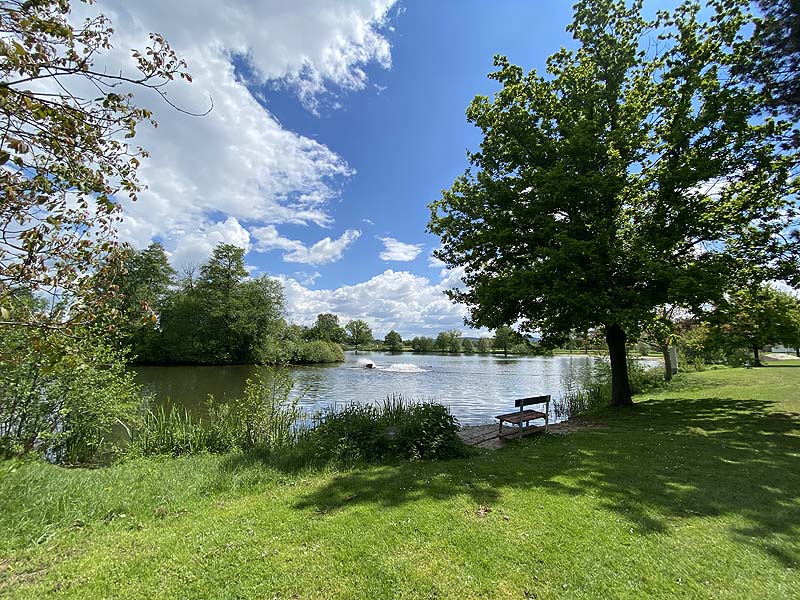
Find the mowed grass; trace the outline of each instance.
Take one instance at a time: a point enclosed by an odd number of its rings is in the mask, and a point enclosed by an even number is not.
[[[293,471],[240,455],[135,461],[99,470],[63,469],[39,463],[0,462],[0,596],[19,598],[498,598],[800,598],[800,361],[757,369],[721,370],[681,376],[670,390],[641,397],[634,407],[596,415],[608,428],[563,435],[540,436],[461,460],[347,470]]]

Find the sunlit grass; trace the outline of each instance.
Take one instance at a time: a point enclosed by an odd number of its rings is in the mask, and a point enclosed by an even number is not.
[[[788,598],[800,596],[800,418],[786,413],[800,413],[800,367],[768,367],[760,369],[728,369],[681,376],[673,388],[645,396],[632,408],[602,412],[596,417],[609,428],[569,434],[533,437],[495,452],[458,460],[336,471],[297,471],[271,466],[252,456],[237,455],[138,460],[105,469],[69,470],[38,463],[0,463],[0,596],[19,598],[389,598],[570,598]]]

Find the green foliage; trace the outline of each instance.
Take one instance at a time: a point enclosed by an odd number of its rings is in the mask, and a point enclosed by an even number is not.
[[[554,411],[557,417],[562,418],[574,418],[607,407],[611,404],[611,388],[610,383],[601,383],[590,383],[580,388],[570,388],[566,389],[562,397],[554,402]]]
[[[403,349],[403,341],[401,335],[392,329],[385,337],[384,341],[384,345],[386,349],[392,352],[401,352]]]
[[[316,340],[309,342],[301,342],[296,345],[289,361],[293,364],[318,364],[342,362],[345,361],[344,352],[341,346],[337,343]]]
[[[428,337],[423,336],[421,337],[414,337],[411,343],[412,350],[415,352],[434,352],[436,349],[436,340]]]
[[[117,311],[123,316],[121,329],[138,362],[176,364],[303,364],[341,362],[345,358],[337,341],[344,336],[335,315],[319,315],[316,325],[309,329],[287,324],[283,317],[285,301],[282,286],[278,280],[265,276],[246,280],[243,250],[233,245],[219,244],[207,262],[200,267],[198,276],[191,270],[177,283],[160,245],[152,244],[147,249],[139,252],[127,249],[126,272],[119,278],[120,298]]]
[[[295,425],[301,415],[298,406],[298,401],[289,398],[294,382],[287,370],[269,368],[257,371],[254,379],[247,380],[243,396],[225,403],[216,404],[210,399],[211,407],[210,414],[211,428],[220,431],[220,438],[230,440],[231,447],[247,451],[258,450],[269,452],[289,446],[294,440]]]
[[[70,0],[38,0],[32,3],[16,0],[0,4],[0,27],[4,33],[0,42],[0,100],[3,134],[0,138],[0,185],[1,192],[0,217],[0,307],[15,311],[16,323],[63,328],[73,323],[88,323],[98,317],[98,308],[113,298],[113,287],[95,287],[96,279],[110,280],[118,265],[116,226],[124,197],[135,200],[140,188],[136,172],[147,151],[128,144],[142,121],[154,124],[150,110],[135,106],[133,91],[155,92],[166,98],[167,84],[178,78],[191,81],[182,62],[161,35],[150,34],[150,46],[140,52],[132,49],[132,70],[113,73],[94,63],[112,48],[113,29],[102,14],[85,21],[70,16]],[[49,293],[70,309],[57,315],[51,312],[26,312],[14,303],[18,291]]]
[[[339,324],[339,320],[338,316],[328,313],[323,314],[319,314],[315,323],[312,327],[307,330],[306,334],[307,340],[319,340],[341,344],[345,342],[346,338],[346,333]]]
[[[494,328],[518,321],[523,332],[537,331],[557,342],[572,332],[603,328],[611,354],[614,404],[631,403],[625,344],[656,307],[668,304],[696,307],[718,299],[733,280],[798,278],[796,204],[791,168],[795,158],[779,149],[780,138],[791,130],[791,123],[778,116],[762,119],[764,96],[732,68],[751,59],[753,47],[745,1],[713,2],[703,11],[699,3],[683,3],[672,13],[660,12],[654,21],[644,20],[639,3],[582,0],[575,5],[574,19],[569,29],[576,41],[574,50],[563,49],[547,59],[547,75],[525,71],[501,56],[495,58],[496,71],[489,76],[501,87],[494,97],[476,96],[466,115],[483,133],[480,149],[468,155],[472,167],[432,204],[429,231],[441,237],[443,247],[434,254],[448,266],[465,268],[464,287],[448,291],[451,298],[470,307],[469,325]]]
[[[90,462],[116,450],[108,435],[121,424],[133,422],[141,401],[132,374],[125,370],[125,356],[113,347],[105,326],[75,326],[69,335],[57,330],[39,330],[17,327],[0,329],[0,454],[19,454],[34,452],[58,462],[70,464]]]
[[[532,349],[530,345],[526,343],[522,342],[514,345],[510,349],[510,354],[521,355],[527,355],[532,353]]]
[[[232,449],[228,439],[218,439],[216,430],[206,424],[200,419],[193,416],[186,410],[173,405],[166,409],[163,405],[155,409],[148,409],[133,433],[133,437],[125,449],[126,456],[130,458],[157,455],[185,456],[202,452],[226,452]]]
[[[754,354],[755,363],[759,363],[759,350],[767,345],[778,344],[795,345],[800,339],[800,302],[796,297],[768,286],[742,288],[731,292],[717,305],[707,318],[711,326],[709,333],[711,345],[729,354],[744,348],[751,349]]]
[[[170,287],[176,274],[170,265],[164,248],[159,243],[152,243],[145,250],[137,251],[130,247],[123,248],[122,275],[116,279],[118,292],[113,305],[117,312],[117,321],[123,344],[131,347],[133,353],[147,361],[159,356],[162,350],[159,340],[158,321],[171,294]]]
[[[659,367],[646,367],[637,361],[632,360],[628,368],[631,386],[632,390],[634,394],[641,394],[662,388],[667,384]]]
[[[408,402],[400,395],[391,395],[381,404],[351,404],[344,409],[326,414],[320,424],[309,432],[305,441],[314,451],[318,459],[347,464],[362,462],[382,462],[398,460],[445,459],[463,456],[466,449],[457,434],[459,427],[458,423],[445,406],[431,402]]]
[[[355,348],[357,351],[362,346],[372,343],[372,330],[366,322],[362,320],[351,320],[346,324],[345,329],[347,333],[348,340]]]
[[[490,353],[491,349],[491,340],[485,337],[481,337],[478,341],[477,346],[477,352],[481,354],[486,354]]]
[[[795,0],[756,0],[763,14],[756,24],[755,38],[757,42],[752,62],[745,67],[757,83],[763,85],[768,107],[774,109],[782,109],[793,115],[796,124],[800,119],[800,84],[796,75],[800,70],[800,4]],[[800,137],[795,134],[793,144],[796,148],[800,143]]]
[[[497,328],[492,342],[495,349],[502,350],[505,356],[507,356],[510,348],[518,339],[518,335],[510,326],[502,326]]]
[[[468,339],[464,339],[462,343],[462,351],[466,354],[475,354],[475,346],[472,340]]]
[[[457,353],[461,352],[461,332],[454,329],[441,332],[438,335],[435,342],[435,349],[441,352]]]
[[[610,363],[606,360],[600,360],[595,362],[592,368],[581,372],[575,377],[562,381],[562,386],[565,391],[562,397],[554,401],[554,409],[557,416],[566,418],[570,418],[586,414],[606,407],[612,404],[612,371]],[[661,370],[657,368],[647,368],[634,360],[630,360],[628,366],[631,387],[635,395],[662,388],[666,385]]]

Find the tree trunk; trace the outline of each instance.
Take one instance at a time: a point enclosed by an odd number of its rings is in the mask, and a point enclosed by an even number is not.
[[[753,346],[754,358],[754,366],[759,366],[761,365],[759,355],[759,347],[755,345]]]
[[[800,357],[800,347],[797,347],[795,349],[796,355],[799,359]]]
[[[672,372],[672,368],[670,352],[670,348],[668,343],[663,343],[661,347],[664,360],[665,374],[665,381],[670,382],[673,376]]]
[[[629,380],[626,350],[626,335],[622,328],[616,324],[606,327],[606,341],[608,345],[611,365],[612,385],[612,393],[611,406],[621,406],[632,405],[632,393]]]

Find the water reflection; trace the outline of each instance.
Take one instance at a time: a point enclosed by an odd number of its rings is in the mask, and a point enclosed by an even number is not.
[[[345,403],[379,401],[395,392],[416,400],[434,400],[447,405],[462,424],[477,424],[493,421],[495,415],[513,410],[513,400],[520,397],[549,394],[555,399],[561,397],[569,381],[578,381],[597,359],[591,356],[573,355],[550,357],[514,357],[417,355],[361,352],[357,355],[348,352],[345,364],[316,367],[299,367],[290,369],[296,382],[292,394],[309,413]],[[241,396],[246,380],[258,367],[236,365],[209,367],[136,367],[137,379],[146,393],[154,396],[157,402],[178,404],[200,414],[204,401],[210,393],[219,400]],[[376,368],[364,368],[368,360]]]

